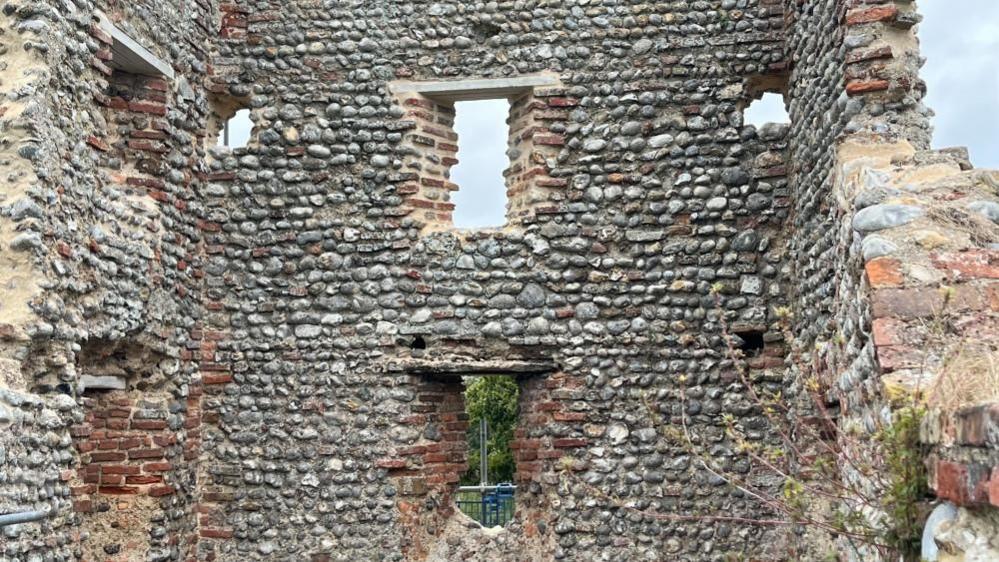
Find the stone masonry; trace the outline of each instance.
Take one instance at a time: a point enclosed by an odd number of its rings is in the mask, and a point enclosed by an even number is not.
[[[999,179],[970,165],[959,150],[931,151],[913,3],[907,0],[129,0],[4,0],[0,10],[0,514],[43,509],[44,520],[0,528],[0,561],[653,561],[785,560],[786,528],[755,522],[780,516],[708,469],[666,430],[685,428],[705,458],[759,487],[777,490],[781,481],[740,454],[726,434],[726,418],[763,443],[775,435],[740,381],[728,342],[752,349],[743,360],[760,386],[793,392],[797,378],[810,373],[827,382],[844,428],[867,428],[890,412],[891,390],[943,368],[935,351],[946,345],[919,331],[947,293],[961,328],[950,339],[976,334],[994,350],[999,304]],[[504,530],[484,530],[456,511],[453,491],[466,467],[463,376],[515,376],[522,391],[515,440],[517,514]],[[933,490],[966,510],[983,540],[950,549],[958,557],[988,551],[999,499],[997,407],[986,404],[929,419],[925,428]],[[507,226],[462,232],[451,227],[453,168],[461,141],[453,128],[455,100],[492,96],[511,100]],[[744,110],[767,91],[784,95],[791,124],[744,125]],[[217,133],[237,109],[250,109],[254,130],[246,147],[216,146]],[[793,341],[787,341],[781,310],[791,310]]]

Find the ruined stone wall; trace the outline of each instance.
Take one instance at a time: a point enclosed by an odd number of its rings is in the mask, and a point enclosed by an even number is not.
[[[999,402],[981,403],[946,412],[936,409],[923,422],[922,440],[933,448],[928,458],[930,485],[937,497],[946,503],[940,508],[948,517],[939,525],[927,525],[930,537],[939,548],[939,560],[950,562],[985,560],[999,556],[999,454]],[[994,328],[999,325],[993,318],[988,327]]]
[[[872,145],[906,139],[919,149],[928,147],[927,110],[919,104],[925,88],[918,79],[918,49],[911,28],[916,19],[913,3],[874,0],[846,3],[834,1],[786,3],[789,57],[792,69],[787,89],[793,129],[790,135],[795,235],[791,247],[794,276],[802,282],[795,285],[796,333],[807,349],[814,342],[830,341],[838,330],[847,343],[842,353],[828,348],[819,351],[818,361],[830,372],[840,370],[845,377],[840,382],[844,391],[867,376],[871,353],[861,351],[867,340],[862,299],[850,298],[863,293],[855,274],[863,266],[858,255],[849,255],[856,240],[845,207],[854,203],[840,200],[834,186],[839,174],[840,146],[848,137],[861,138]],[[850,364],[867,356],[868,365]]]
[[[955,195],[987,215],[996,197],[956,154],[929,152],[911,2],[880,0],[746,0],[575,2],[155,1],[19,0],[3,9],[0,238],[0,465],[0,512],[52,508],[50,519],[3,531],[0,554],[4,559],[231,560],[725,560],[740,556],[777,560],[791,556],[774,528],[750,522],[773,514],[703,466],[703,458],[765,490],[781,483],[742,458],[725,435],[726,415],[756,441],[773,439],[764,416],[746,394],[723,332],[762,343],[747,360],[751,378],[772,392],[817,373],[846,428],[869,430],[886,419],[885,375],[912,368],[897,340],[934,309],[931,286],[953,281],[976,330],[995,307],[991,249],[974,236],[935,255],[906,244],[922,239],[897,226],[934,227],[926,209]],[[415,92],[414,83],[544,77],[512,96],[508,226],[462,233],[451,229],[450,172],[460,140],[453,131],[453,98]],[[453,491],[465,465],[462,375],[513,375],[522,388],[516,440],[518,516],[504,531],[483,531],[455,511]],[[111,38],[96,26],[96,8],[174,69],[173,79],[114,70]],[[743,126],[742,111],[765,90],[785,93],[791,125]],[[248,147],[214,147],[222,118],[250,108],[254,127]],[[947,488],[951,472],[933,472],[940,495],[980,494],[979,485]],[[791,309],[793,341],[782,341],[781,308]],[[944,463],[992,453],[940,450]]]
[[[844,10],[840,1],[804,2],[785,1],[785,20],[788,32],[787,50],[791,69],[787,89],[791,119],[789,173],[793,183],[794,227],[797,236],[793,237],[789,249],[795,259],[788,261],[800,283],[794,284],[797,321],[794,332],[806,342],[828,333],[838,244],[834,217],[830,217],[828,200],[835,158],[835,145],[845,126],[846,98],[843,94],[843,70],[842,59],[844,32],[842,25]],[[852,102],[854,112],[859,102]]]
[[[884,452],[870,440],[895,422],[895,409],[908,406],[922,407],[925,394],[933,394],[931,408],[956,391],[945,375],[968,355],[967,344],[974,341],[973,355],[989,357],[996,322],[990,264],[994,259],[995,224],[989,216],[996,194],[990,173],[974,171],[961,150],[929,151],[929,111],[920,103],[926,88],[918,78],[919,52],[914,25],[920,20],[912,2],[860,1],[813,3],[788,9],[792,71],[790,91],[793,128],[790,136],[796,235],[790,262],[802,283],[794,300],[796,344],[792,372],[796,377],[816,375],[838,420],[846,457],[882,462]],[[940,437],[931,438],[939,454],[928,458],[931,488],[944,499],[988,488],[988,462],[966,465],[968,455],[940,446]],[[844,463],[844,478],[867,494],[881,495],[885,488]],[[850,559],[877,555],[862,548],[840,551]],[[884,514],[868,505],[863,513],[873,522],[881,521]],[[962,379],[981,377],[980,366],[963,371]],[[992,395],[983,388],[982,399]]]
[[[869,322],[861,279],[855,274],[863,265],[850,219],[853,204],[835,189],[842,159],[839,148],[849,138],[864,138],[872,145],[904,138],[924,149],[928,143],[927,124],[918,81],[918,50],[909,24],[896,26],[898,8],[893,2],[828,2],[786,3],[789,57],[793,68],[787,90],[793,127],[789,139],[794,208],[794,236],[790,247],[796,292],[794,297],[795,335],[817,369],[840,378],[825,382],[846,392],[873,374],[873,352],[869,340]],[[842,344],[829,345],[836,339]]]
[[[48,508],[53,515],[44,521],[5,529],[0,541],[0,559],[181,559],[195,533],[193,463],[197,455],[196,344],[188,343],[201,315],[201,210],[196,194],[208,107],[201,83],[208,70],[208,39],[215,35],[217,14],[210,3],[193,1],[94,2],[87,0],[7,1],[2,15],[2,76],[3,184],[0,188],[0,256],[4,297],[0,310],[0,387],[4,387],[0,513]],[[112,37],[98,26],[97,10],[175,70],[174,79],[116,71]],[[88,377],[106,377],[122,390],[83,389]]]
[[[778,238],[788,203],[783,163],[786,127],[769,127],[765,135],[741,123],[751,78],[783,71],[782,16],[778,2],[641,3],[364,3],[246,2],[229,5],[214,65],[218,93],[244,98],[256,128],[250,146],[217,156],[204,204],[220,220],[209,238],[207,330],[219,334],[205,401],[204,508],[200,557],[227,560],[290,558],[319,560],[396,559],[658,559],[665,553],[681,559],[721,559],[728,552],[765,548],[765,529],[731,522],[669,520],[672,513],[758,517],[759,505],[711,475],[654,427],[644,396],[671,427],[687,414],[695,441],[723,464],[740,462],[723,438],[722,415],[734,411],[754,423],[727,360],[712,286],[718,286],[726,320],[747,330],[765,330],[781,264]],[[562,85],[533,90],[530,169],[547,184],[512,192],[538,194],[542,204],[519,206],[508,228],[470,233],[449,232],[445,151],[421,157],[453,141],[447,110],[391,92],[391,83],[527,76],[555,73]],[[518,442],[521,514],[510,530],[496,537],[468,528],[454,536],[450,490],[462,460],[448,457],[450,423],[421,398],[436,363],[447,360],[457,372],[491,366],[502,372],[514,363],[547,364],[550,398],[530,412]],[[680,403],[680,376],[686,375],[687,402]],[[410,349],[418,335],[427,349]]]

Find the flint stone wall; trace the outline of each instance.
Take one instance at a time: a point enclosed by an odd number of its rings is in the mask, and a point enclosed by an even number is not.
[[[373,2],[367,1],[112,2],[12,0],[3,6],[6,73],[3,127],[14,132],[1,164],[11,181],[3,199],[0,237],[11,296],[0,309],[0,383],[9,388],[0,412],[23,433],[2,437],[7,466],[19,467],[0,482],[3,511],[52,506],[54,517],[0,536],[0,556],[8,558],[198,560],[725,560],[740,553],[776,560],[786,553],[776,530],[750,522],[773,514],[702,466],[675,437],[683,419],[702,454],[763,488],[780,484],[739,456],[725,436],[723,416],[730,415],[756,440],[774,438],[737,377],[722,331],[762,338],[765,345],[749,362],[755,380],[774,391],[794,380],[775,310],[789,305],[804,349],[843,332],[847,348],[821,347],[814,367],[832,378],[877,380],[850,213],[833,205],[838,143],[848,134],[925,144],[925,123],[911,40],[912,5],[882,1],[713,0],[653,3],[634,1]],[[555,75],[561,85],[534,90],[516,106],[510,192],[536,194],[504,229],[458,232],[447,228],[451,129],[449,107],[392,92],[394,83],[539,75]],[[517,375],[525,392],[516,442],[519,517],[503,532],[484,532],[454,513],[452,487],[464,464],[458,376],[468,372]],[[115,73],[108,37],[95,27],[97,9],[174,68],[174,79]],[[764,89],[785,92],[793,124],[744,127],[742,111]],[[250,108],[255,130],[246,148],[214,148],[219,118],[242,106]],[[118,390],[79,390],[82,375],[117,377]]]
[[[209,69],[210,38],[217,33],[218,9],[210,3],[189,2],[56,0],[5,2],[2,8],[3,97],[0,124],[5,132],[0,212],[5,297],[0,308],[0,385],[12,389],[3,402],[16,416],[0,421],[0,513],[50,509],[52,515],[43,521],[5,528],[0,541],[0,560],[90,560],[115,557],[130,560],[181,560],[191,551],[196,534],[194,472],[197,449],[197,343],[190,338],[201,318],[202,234],[197,225],[205,218],[195,190],[204,158],[204,130],[209,107],[202,83]],[[98,25],[97,10],[175,70],[172,81],[115,71],[112,38]],[[110,375],[127,388],[128,398],[93,389],[83,392],[80,383],[85,376]],[[143,464],[160,463],[159,470],[141,473]],[[158,427],[156,438],[141,427]]]
[[[667,424],[677,423],[683,407],[721,463],[740,463],[723,442],[720,417],[727,412],[754,417],[727,371],[718,317],[762,331],[769,324],[767,302],[780,295],[781,228],[788,203],[782,163],[785,128],[756,131],[741,124],[749,77],[783,71],[782,12],[776,3],[746,2],[567,6],[538,2],[478,5],[464,3],[295,5],[239,4],[228,17],[233,24],[214,61],[216,88],[248,99],[256,126],[252,145],[216,160],[218,180],[206,186],[205,208],[220,218],[218,232],[209,234],[208,287],[217,308],[205,320],[221,334],[214,360],[233,382],[211,388],[204,409],[220,415],[205,437],[205,470],[227,499],[211,505],[227,539],[201,543],[221,559],[308,556],[337,560],[404,559],[425,547],[445,559],[465,557],[463,545],[442,549],[433,539],[448,523],[435,513],[448,498],[446,485],[426,481],[427,491],[402,486],[394,473],[425,469],[425,460],[406,455],[410,447],[436,443],[438,427],[414,416],[422,378],[391,369],[392,363],[412,357],[470,362],[543,358],[558,365],[561,384],[551,390],[551,409],[574,415],[526,427],[524,437],[553,450],[529,479],[519,466],[522,501],[538,510],[531,527],[504,541],[508,559],[656,559],[664,549],[676,556],[714,559],[765,539],[764,529],[750,525],[675,523],[624,510],[584,489],[586,485],[650,512],[695,511],[756,516],[760,506],[712,477],[656,432],[640,397],[649,395]],[[408,208],[405,186],[413,177],[401,149],[416,123],[389,91],[390,82],[515,76],[548,71],[563,82],[538,98],[549,115],[540,134],[560,139],[541,164],[548,177],[564,180],[550,205],[504,230],[423,235],[425,216]],[[678,376],[688,375],[688,403],[679,405]],[[414,510],[421,525],[400,525],[400,510]],[[419,335],[428,349],[414,353],[409,346]],[[572,471],[560,470],[562,456],[573,459]],[[710,293],[715,284],[722,286],[720,304]]]

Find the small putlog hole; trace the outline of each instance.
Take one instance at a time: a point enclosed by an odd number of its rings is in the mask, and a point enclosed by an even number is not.
[[[765,346],[764,335],[764,331],[743,331],[735,333],[736,339],[735,344],[736,348],[743,352],[744,357],[757,357],[761,355]]]

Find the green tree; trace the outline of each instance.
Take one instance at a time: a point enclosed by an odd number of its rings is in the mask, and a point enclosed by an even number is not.
[[[512,481],[515,469],[515,464],[510,446],[517,422],[519,388],[515,378],[504,376],[475,377],[467,385],[465,396],[466,411],[469,416],[468,442],[469,446],[469,470],[462,479],[464,485],[480,484],[480,419],[487,420],[489,431],[487,442],[489,479],[491,484]]]

